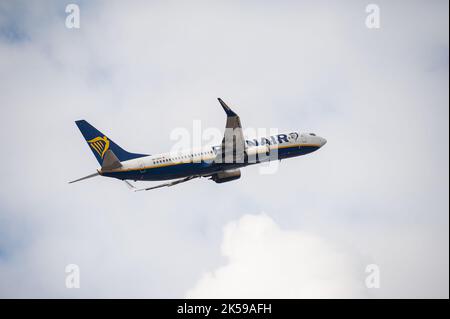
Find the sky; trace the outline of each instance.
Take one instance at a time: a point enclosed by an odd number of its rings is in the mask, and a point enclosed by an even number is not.
[[[449,90],[449,10],[447,1],[375,1],[380,10],[380,28],[367,29],[365,1],[189,1],[32,1],[0,1],[0,126],[3,174],[0,184],[0,298],[419,298],[449,298]],[[239,114],[244,128],[275,128],[282,132],[315,132],[329,141],[321,150],[306,156],[282,161],[274,174],[262,174],[257,165],[243,169],[241,180],[220,184],[204,179],[150,192],[131,193],[123,182],[100,177],[69,185],[68,181],[95,172],[98,164],[73,122],[84,118],[129,151],[153,154],[169,151],[175,142],[170,136],[176,129],[193,130],[194,121],[201,121],[202,128],[224,129],[226,116],[215,98],[221,97]],[[80,28],[67,29],[65,6],[71,2],[80,5]],[[80,288],[66,288],[66,267],[70,263],[79,266]],[[371,288],[367,286],[369,264],[378,268],[379,286]]]

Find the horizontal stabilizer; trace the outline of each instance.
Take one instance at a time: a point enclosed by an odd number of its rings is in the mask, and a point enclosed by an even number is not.
[[[108,149],[105,154],[102,165],[102,171],[116,169],[122,167],[122,165],[120,161],[117,157],[112,150]]]
[[[73,181],[70,181],[69,184],[73,183],[87,179],[100,175],[99,174],[97,171],[96,173],[83,177]]]

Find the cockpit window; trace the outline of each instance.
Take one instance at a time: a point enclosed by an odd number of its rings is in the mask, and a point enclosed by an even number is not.
[[[317,136],[316,135],[315,133],[309,133],[309,135],[313,136]]]

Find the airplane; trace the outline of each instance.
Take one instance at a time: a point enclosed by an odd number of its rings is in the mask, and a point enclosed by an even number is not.
[[[239,179],[241,175],[240,168],[250,165],[276,160],[280,160],[309,154],[321,148],[327,143],[326,139],[313,133],[305,133],[293,132],[250,140],[244,139],[240,118],[222,99],[217,98],[227,116],[225,131],[221,145],[204,147],[190,150],[152,155],[136,153],[131,153],[123,149],[109,138],[84,120],[79,120],[75,122],[101,167],[95,173],[70,182],[73,183],[97,176],[111,177],[124,181],[132,191],[146,191],[158,188],[172,186],[198,178],[208,178],[217,183],[223,183]],[[171,181],[150,187],[138,188],[129,181],[167,181]]]

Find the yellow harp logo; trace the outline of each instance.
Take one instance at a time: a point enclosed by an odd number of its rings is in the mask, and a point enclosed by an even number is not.
[[[97,137],[91,140],[87,141],[94,151],[96,151],[102,159],[104,156],[104,155],[109,148],[110,143],[107,137],[105,136],[101,137]]]

